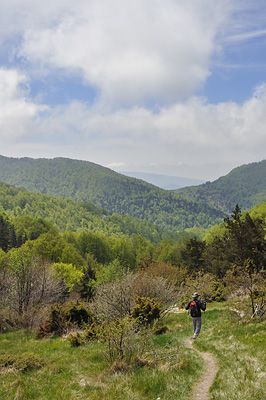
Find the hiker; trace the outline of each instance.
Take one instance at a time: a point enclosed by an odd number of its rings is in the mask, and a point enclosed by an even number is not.
[[[192,318],[193,328],[194,332],[193,339],[197,338],[200,332],[201,328],[201,310],[205,311],[206,309],[206,302],[204,301],[200,301],[199,299],[199,295],[197,292],[192,295],[193,299],[189,301],[186,307],[185,306],[186,310],[190,310],[190,313]]]

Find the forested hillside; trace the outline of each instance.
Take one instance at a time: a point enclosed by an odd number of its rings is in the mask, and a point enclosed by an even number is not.
[[[214,209],[202,202],[196,202],[183,198],[174,192],[164,190],[140,180],[124,176],[111,170],[89,162],[61,158],[49,159],[33,159],[27,158],[17,159],[0,156],[0,180],[15,186],[35,192],[61,197],[70,198],[77,201],[91,201],[96,205],[113,213],[125,214],[148,221],[166,230],[177,231],[182,231],[188,228],[208,228],[222,221],[225,216],[223,212]]]
[[[266,160],[263,161],[249,164],[238,167],[232,170],[228,175],[221,177],[213,182],[208,182],[202,185],[194,186],[178,189],[175,192],[193,201],[204,201],[210,206],[223,211],[229,214],[233,209],[237,203],[243,211],[249,209],[266,200]]]
[[[66,199],[62,197],[58,198],[48,195],[30,192],[23,189],[19,189],[0,182],[0,207],[10,218],[25,216],[44,219],[55,225],[60,232],[68,231],[77,232],[87,231],[101,233],[108,235],[120,236],[124,234],[130,236],[134,234],[141,234],[148,239],[156,242],[171,234],[164,232],[158,227],[146,221],[135,218],[125,215],[113,214],[96,206],[90,202],[76,202],[70,199]]]

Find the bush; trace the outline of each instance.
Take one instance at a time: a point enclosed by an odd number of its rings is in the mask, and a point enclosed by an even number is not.
[[[78,331],[77,333],[73,334],[71,334],[69,338],[71,346],[74,347],[78,347],[85,343],[84,340],[84,339],[80,334]]]
[[[51,327],[49,319],[48,319],[43,322],[43,323],[39,325],[36,336],[38,337],[36,338],[43,338],[50,335],[51,333]]]
[[[29,353],[26,353],[22,355],[18,355],[4,354],[0,355],[0,369],[7,368],[12,368],[20,372],[26,372],[31,370],[35,370],[41,368],[44,364],[43,360],[42,360],[37,356],[33,354]]]
[[[98,318],[102,320],[111,320],[115,319],[120,320],[131,313],[136,304],[136,297],[144,298],[157,299],[158,303],[166,305],[171,303],[176,300],[177,294],[173,286],[165,279],[161,277],[155,277],[142,273],[135,274],[129,273],[125,277],[110,283],[102,285],[97,288],[93,303],[92,302],[93,309]]]
[[[49,314],[48,320],[39,326],[38,337],[43,337],[50,333],[55,333],[61,335],[67,331],[74,326],[75,327],[81,328],[88,324],[91,325],[95,321],[95,317],[89,310],[86,303],[78,301],[70,301],[63,304],[59,304],[51,308]]]
[[[99,337],[107,344],[106,360],[112,365],[115,361],[122,361],[129,365],[133,362],[136,356],[141,357],[147,348],[150,337],[152,335],[151,330],[145,329],[140,327],[135,319],[129,316],[119,320],[104,323],[101,328]]]
[[[136,305],[133,309],[131,314],[133,318],[137,319],[140,323],[145,324],[151,324],[157,319],[159,319],[162,308],[162,304],[157,302],[157,299],[153,299],[145,297],[141,297],[137,296],[136,301]]]
[[[165,325],[161,325],[163,326],[159,326],[154,329],[154,334],[156,335],[160,335],[165,333],[170,329]]]
[[[98,335],[98,328],[95,322],[92,323],[92,324],[86,327],[84,334],[84,338],[86,341],[90,341],[96,339],[97,339]]]

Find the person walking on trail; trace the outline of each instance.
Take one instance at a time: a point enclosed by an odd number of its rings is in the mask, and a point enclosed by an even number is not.
[[[187,310],[189,310],[192,318],[193,328],[194,333],[193,338],[193,340],[197,338],[200,332],[201,328],[201,310],[204,311],[206,310],[206,302],[204,301],[200,301],[199,299],[199,295],[196,291],[196,293],[194,293],[192,297],[194,297],[190,300],[185,308]]]

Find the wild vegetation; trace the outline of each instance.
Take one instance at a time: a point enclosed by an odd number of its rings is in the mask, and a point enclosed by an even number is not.
[[[226,213],[230,213],[238,203],[242,210],[248,210],[265,201],[266,197],[266,159],[260,162],[256,162],[238,167],[234,169],[228,174],[212,182],[208,182],[200,185],[187,187],[175,190],[176,193],[188,199],[198,202],[205,202],[210,206],[223,211]]]
[[[265,392],[265,362],[266,269],[265,203],[243,214],[237,204],[230,216],[225,217],[222,224],[214,226],[204,238],[189,235],[171,236],[160,236],[160,230],[155,229],[142,234],[137,230],[131,230],[131,217],[115,216],[90,203],[79,203],[63,198],[56,199],[48,195],[34,194],[2,184],[0,194],[2,209],[0,213],[0,341],[1,348],[0,365],[0,393],[4,398],[91,399],[105,398],[110,399],[188,399],[204,368],[200,355],[188,347],[187,340],[192,331],[186,313],[181,311],[194,291],[198,291],[207,301],[206,320],[199,338],[194,345],[200,349],[214,352],[218,366],[218,373],[211,389],[211,399],[248,398],[262,400]],[[64,216],[59,210],[65,211],[65,220],[74,221],[72,225],[59,225],[58,221]],[[90,220],[91,225],[81,224],[76,219]],[[122,225],[113,225],[115,217]]]
[[[188,400],[194,387],[201,378],[205,368],[199,354],[186,345],[192,330],[191,324],[187,325],[187,314],[183,312],[178,314],[171,314],[165,321],[168,331],[163,334],[149,337],[150,342],[144,358],[138,358],[129,366],[117,361],[110,365],[106,341],[92,340],[75,347],[71,343],[71,337],[46,336],[42,339],[37,339],[34,332],[26,334],[21,330],[7,331],[0,335],[1,354],[0,359],[1,376],[0,385],[1,396],[7,400],[16,398],[58,400],[63,398],[67,400],[88,399],[97,400],[101,398],[110,399],[131,399],[138,400],[163,399]],[[210,393],[210,400],[245,399],[264,400],[266,387],[265,352],[266,347],[265,320],[261,321],[239,318],[238,313],[231,311],[235,303],[213,303],[208,305],[201,334],[194,345],[202,351],[210,351],[214,354],[218,368],[218,372]],[[169,355],[169,349],[175,350],[175,354]]]
[[[177,233],[162,230],[161,228],[146,221],[126,215],[117,214],[113,214],[96,206],[91,202],[76,202],[70,199],[66,199],[62,197],[58,198],[51,196],[38,193],[34,193],[21,189],[16,188],[0,182],[0,208],[11,218],[15,218],[17,226],[20,220],[26,224],[25,220],[37,219],[36,225],[44,223],[44,224],[51,223],[61,232],[69,231],[76,232],[81,232],[85,230],[92,232],[102,233],[118,237],[124,235],[130,236],[134,234],[140,234],[152,241],[159,241],[165,237],[178,237]],[[29,235],[35,235],[32,231]]]
[[[116,214],[126,214],[132,217],[147,221],[167,231],[183,231],[189,228],[209,228],[213,225],[222,222],[225,213],[210,207],[203,202],[195,202],[184,198],[171,191],[164,190],[140,180],[124,176],[111,170],[89,162],[60,158],[50,160],[46,159],[39,159],[35,160],[29,158],[17,159],[0,156],[0,181],[34,192],[72,199],[79,202],[92,202],[97,206]]]

